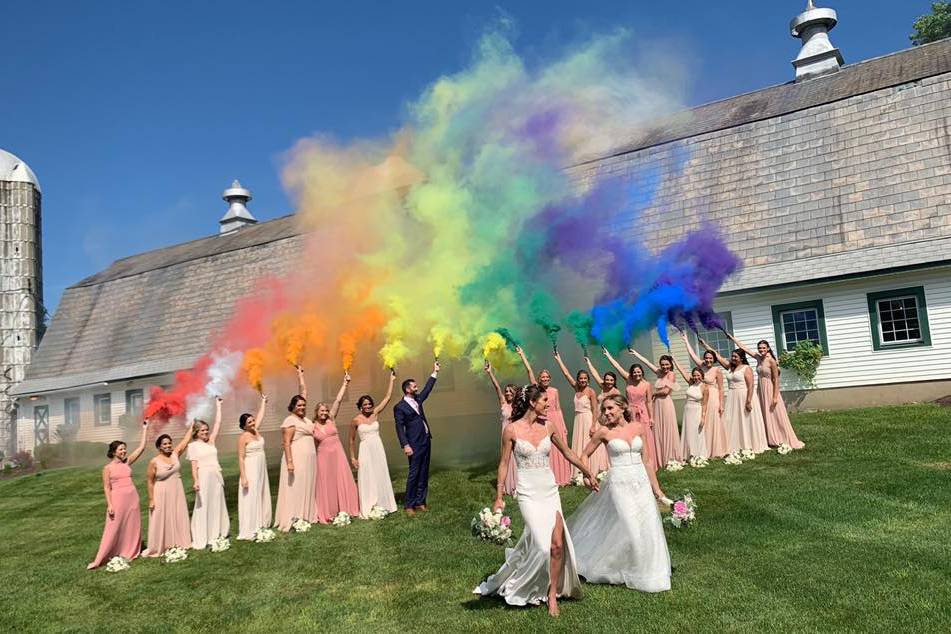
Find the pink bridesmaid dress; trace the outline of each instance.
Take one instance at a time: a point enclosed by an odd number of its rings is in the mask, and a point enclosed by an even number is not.
[[[286,452],[282,452],[282,458],[277,502],[274,514],[274,526],[283,532],[289,532],[292,524],[296,519],[307,519],[313,516],[314,512],[316,469],[316,451],[314,439],[314,425],[308,418],[300,418],[292,414],[285,418],[281,426],[282,430],[289,428],[293,429],[291,444],[292,458],[295,469],[293,473],[288,471]]]
[[[703,382],[708,386],[708,403],[703,432],[707,443],[709,457],[718,458],[726,456],[731,452],[730,441],[724,422],[719,410],[722,406],[723,398],[722,392],[718,387],[716,380],[717,374],[720,373],[720,368],[712,367],[705,370]]]
[[[114,516],[110,518],[107,511],[103,533],[97,554],[93,562],[88,565],[86,569],[94,569],[106,563],[115,556],[120,556],[128,560],[138,558],[141,548],[141,519],[138,493],[132,480],[131,467],[125,463],[113,462],[107,466]]]
[[[517,474],[517,462],[514,452],[510,457],[507,474],[503,486],[503,493],[512,497],[516,494]],[[501,427],[503,431],[511,422],[511,416],[512,408],[511,404],[506,403],[501,406]]]
[[[771,409],[771,405],[774,391],[779,389],[774,386],[770,370],[765,362],[759,362],[757,366],[758,384],[757,389],[759,401],[765,424],[768,442],[769,446],[778,446],[785,443],[794,449],[802,449],[805,445],[797,436],[791,424],[781,392],[779,392],[776,407]]]
[[[314,517],[310,520],[325,524],[331,523],[338,513],[344,512],[353,517],[359,516],[360,510],[357,489],[349,463],[334,422],[329,420],[324,424],[314,422],[314,437],[317,443],[317,469]]]
[[[576,391],[574,397],[575,416],[573,421],[571,449],[579,456],[583,455],[584,450],[590,440],[595,418],[591,408],[590,399],[586,393]],[[602,442],[590,457],[589,462],[592,472],[596,474],[609,468],[608,458],[606,450]],[[573,476],[579,472],[573,467]]]
[[[647,428],[647,443],[646,452],[650,459],[655,471],[661,466],[658,462],[659,450],[653,427],[653,423],[647,403],[649,384],[643,379],[637,386],[627,385],[626,392],[633,420],[644,424]]]
[[[654,386],[654,433],[658,447],[659,465],[665,465],[672,461],[683,462],[682,442],[678,429],[676,410],[671,395],[662,396],[656,392],[661,388],[669,388],[672,392],[678,388],[673,372],[668,372],[665,376],[656,380]]]
[[[568,442],[568,434],[560,404],[559,394],[556,388],[550,386],[545,390],[548,397],[548,405],[546,414],[547,420],[551,421],[555,427],[557,432],[567,446]],[[555,450],[550,453],[550,466],[558,486],[565,486],[571,483],[572,475],[572,466],[560,451]]]
[[[170,464],[155,458],[156,465],[155,480],[153,493],[154,509],[150,511],[147,548],[142,554],[148,557],[159,557],[170,547],[190,548],[192,544],[190,522],[184,488],[180,475],[180,461],[173,453]]]

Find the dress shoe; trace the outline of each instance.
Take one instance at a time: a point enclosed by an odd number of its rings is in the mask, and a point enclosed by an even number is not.
[[[407,517],[414,517],[416,516],[416,512],[413,508],[408,508],[404,509],[404,510]]]

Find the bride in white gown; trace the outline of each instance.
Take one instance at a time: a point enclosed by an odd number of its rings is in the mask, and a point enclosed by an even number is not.
[[[645,592],[670,591],[670,558],[655,498],[669,504],[658,483],[653,469],[643,463],[650,460],[645,448],[646,430],[642,425],[629,422],[629,407],[625,398],[619,395],[605,398],[602,405],[604,421],[585,448],[583,462],[602,444],[606,445],[611,465],[598,493],[590,494],[566,523],[573,537],[578,572],[587,582],[620,585]]]
[[[552,445],[585,474],[593,490],[597,490],[597,482],[586,465],[571,450],[553,425],[542,417],[548,405],[547,395],[535,385],[528,385],[518,391],[512,405],[512,421],[503,431],[501,459],[498,470],[497,497],[494,504],[494,510],[504,509],[503,490],[509,462],[513,453],[517,462],[517,502],[526,526],[515,548],[506,550],[505,563],[474,590],[474,594],[501,596],[508,604],[520,606],[547,603],[550,615],[559,615],[557,599],[561,597],[579,598],[581,593],[571,538],[565,527],[558,489],[549,461]]]

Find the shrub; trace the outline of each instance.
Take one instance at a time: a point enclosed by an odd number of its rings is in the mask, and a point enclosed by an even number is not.
[[[66,442],[62,443],[40,445],[35,449],[36,459],[43,469],[66,466],[81,463],[91,463],[100,462],[105,458],[106,444],[97,442]]]
[[[815,378],[823,353],[822,347],[811,341],[802,341],[791,351],[781,352],[779,359],[779,364],[782,368],[794,371],[808,389],[816,388]]]
[[[15,453],[12,457],[12,461],[15,465],[15,468],[19,470],[30,470],[34,465],[34,458],[30,451],[26,450],[22,450]]]

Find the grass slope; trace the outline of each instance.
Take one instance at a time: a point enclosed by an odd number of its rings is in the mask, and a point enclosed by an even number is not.
[[[924,405],[799,415],[794,419],[808,449],[783,457],[772,453],[737,467],[720,464],[661,476],[668,495],[690,487],[700,502],[698,525],[686,531],[667,531],[675,570],[672,593],[646,595],[621,588],[587,585],[583,601],[563,603],[561,620],[550,622],[544,609],[514,609],[494,600],[478,600],[469,591],[503,561],[503,550],[469,537],[469,519],[493,498],[492,467],[437,472],[433,477],[431,499],[434,511],[412,521],[401,516],[339,528],[315,526],[308,534],[281,536],[271,544],[234,543],[226,554],[190,553],[188,561],[174,565],[138,560],[123,574],[84,570],[97,548],[104,512],[97,468],[66,468],[0,483],[0,629],[7,631],[107,631],[123,625],[137,631],[297,631],[317,629],[361,631],[440,630],[445,632],[487,630],[674,631],[850,631],[943,630],[951,620],[951,549],[949,545],[951,444],[951,409]],[[236,467],[232,461],[224,465],[234,532],[236,524]],[[563,491],[566,513],[570,513],[586,495],[580,488]],[[135,467],[144,507],[143,463]],[[513,502],[517,536],[522,527]]]

